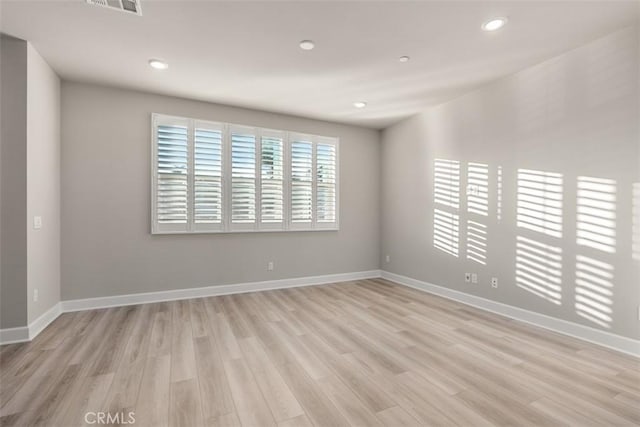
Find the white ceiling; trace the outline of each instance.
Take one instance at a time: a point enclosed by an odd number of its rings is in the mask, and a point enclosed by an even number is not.
[[[227,104],[381,128],[430,106],[448,100],[489,81],[521,69],[638,21],[638,3],[634,1],[579,2],[527,1],[496,2],[484,1],[334,1],[316,2],[172,1],[142,0],[142,17],[89,5],[83,0],[52,1],[4,0],[0,3],[2,32],[31,42],[63,79],[92,82]],[[494,34],[480,30],[482,22],[494,16],[508,16],[509,24]],[[157,57],[169,61],[168,71],[153,71],[147,64],[148,59]],[[303,51],[297,46],[301,39],[313,39],[317,45],[313,51]],[[359,100],[368,101],[367,109],[357,110],[352,104]],[[397,58],[403,55],[411,55],[411,62],[401,64]]]

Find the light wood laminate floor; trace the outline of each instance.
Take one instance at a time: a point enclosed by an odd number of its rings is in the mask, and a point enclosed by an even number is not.
[[[519,425],[631,425],[640,423],[640,368],[638,359],[379,279],[328,285],[69,313],[62,315],[32,342],[0,347],[0,425],[83,425],[85,412],[135,413],[135,426],[284,426]]]

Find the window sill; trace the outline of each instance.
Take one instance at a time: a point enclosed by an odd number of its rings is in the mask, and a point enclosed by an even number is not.
[[[338,227],[333,228],[316,228],[300,229],[278,230],[233,230],[227,231],[209,230],[187,231],[152,231],[150,235],[183,235],[206,234],[246,234],[259,233],[257,234],[266,233],[286,233],[309,232],[314,232],[339,231]]]

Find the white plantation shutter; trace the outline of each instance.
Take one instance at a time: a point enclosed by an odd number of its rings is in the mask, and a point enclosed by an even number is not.
[[[248,128],[232,127],[230,132],[231,136],[231,224],[255,224],[256,220],[256,141],[255,130]],[[234,226],[234,228],[247,228],[242,226]]]
[[[155,126],[154,139],[154,190],[153,195],[155,215],[154,222],[158,231],[188,231],[188,207],[189,202],[188,191],[189,135],[188,121],[177,119],[159,121]]]
[[[220,124],[201,122],[196,122],[194,134],[194,153],[193,158],[194,164],[193,195],[194,228],[201,230],[221,230],[223,222],[223,172],[222,168],[223,144],[223,128]]]
[[[337,230],[339,213],[339,151],[338,140],[334,138],[297,134],[280,131],[153,114],[152,119],[152,233],[202,233],[252,231],[312,230],[316,229]]]
[[[265,228],[282,228],[284,221],[284,136],[282,132],[262,130],[261,135],[261,174],[260,178],[261,192],[260,200],[261,210],[261,222]]]
[[[337,218],[337,147],[335,141],[328,140],[324,140],[316,144],[316,225],[319,227],[332,227],[336,226]]]
[[[290,153],[291,165],[291,194],[290,198],[291,212],[291,222],[293,227],[303,224],[308,226],[312,223],[313,217],[313,142],[304,138],[294,139],[291,143]]]

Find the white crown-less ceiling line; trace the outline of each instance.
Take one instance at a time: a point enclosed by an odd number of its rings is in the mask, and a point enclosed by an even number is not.
[[[478,87],[638,21],[638,7],[636,1],[495,1],[321,1],[257,2],[235,1],[141,1],[143,14],[120,13],[87,4],[84,0],[46,1],[2,0],[0,18],[2,32],[31,42],[62,79],[94,83],[377,128],[382,128],[428,107],[451,99]],[[496,17],[508,17],[508,24],[496,31],[484,32],[481,25]],[[170,66],[164,71],[153,70],[147,62],[159,57]],[[301,50],[299,42],[312,39],[316,47],[310,51]],[[366,100],[366,108],[354,108],[354,102]],[[398,59],[407,55],[411,60],[403,63]]]

